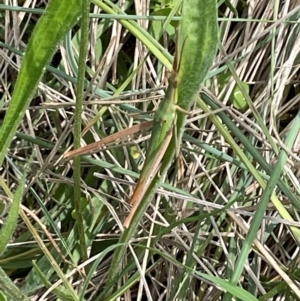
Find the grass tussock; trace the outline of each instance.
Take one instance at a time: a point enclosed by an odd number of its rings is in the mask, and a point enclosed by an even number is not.
[[[80,190],[80,213],[74,208],[74,161],[62,158],[65,152],[73,149],[74,113],[81,28],[78,22],[59,46],[32,99],[2,164],[0,210],[2,227],[6,220],[12,198],[23,176],[27,172],[17,227],[0,258],[1,280],[7,275],[11,281],[1,282],[0,292],[16,291],[15,300],[51,300],[124,300],[232,300],[232,296],[245,300],[296,300],[300,299],[299,282],[299,141],[299,9],[297,1],[231,1],[222,3],[218,8],[220,45],[212,66],[188,117],[179,153],[145,213],[121,263],[122,269],[114,284],[119,284],[112,292],[107,285],[107,274],[122,231],[122,225],[130,209],[128,203],[144,161],[150,130],[119,138],[81,158]],[[153,118],[153,114],[162,98],[169,74],[170,60],[176,50],[176,29],[181,10],[169,3],[136,1],[120,8],[129,15],[120,22],[112,17],[106,19],[103,14],[111,13],[92,0],[88,52],[86,64],[80,145],[84,146]],[[0,6],[0,115],[3,120],[10,102],[22,60],[22,55],[45,4],[39,0],[32,11],[5,6]],[[76,223],[81,218],[86,251],[84,258]],[[130,16],[149,16],[153,17],[130,20]],[[164,23],[159,17],[173,16]],[[206,105],[210,108],[210,114],[205,111]],[[238,269],[242,274],[236,279]],[[157,41],[164,50],[158,49]]]

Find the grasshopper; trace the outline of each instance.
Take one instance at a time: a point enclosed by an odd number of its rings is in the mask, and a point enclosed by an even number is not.
[[[130,203],[132,206],[131,210],[124,223],[124,227],[128,228],[133,217],[138,207],[154,178],[159,171],[161,162],[173,135],[173,131],[176,120],[176,111],[181,111],[189,115],[189,113],[177,106],[177,91],[179,68],[177,61],[177,55],[175,55],[172,74],[169,79],[169,84],[164,98],[154,116],[153,126],[150,140],[146,155],[146,159],[134,192],[131,198]]]
[[[91,144],[84,147],[67,152],[64,154],[64,158],[69,159],[77,155],[81,155],[95,152],[101,147],[110,142],[125,136],[130,135],[140,130],[148,129],[153,123],[151,136],[147,153],[146,159],[134,192],[130,200],[131,210],[124,223],[125,228],[129,227],[131,220],[144,196],[153,180],[159,171],[161,162],[173,135],[173,131],[177,116],[176,111],[180,111],[186,114],[190,113],[177,106],[177,90],[179,70],[179,65],[177,61],[177,52],[174,58],[173,69],[165,96],[154,116],[153,122],[146,122],[105,138],[100,141]]]
[[[64,153],[63,157],[66,159],[70,159],[77,155],[92,154],[90,153],[98,152],[100,148],[110,143],[140,131],[146,130],[152,126],[152,131],[148,149],[146,159],[134,192],[130,200],[131,210],[124,223],[124,227],[128,228],[137,209],[153,180],[158,173],[164,156],[172,138],[177,117],[176,111],[180,111],[187,115],[191,114],[184,110],[177,105],[178,95],[178,85],[179,67],[177,67],[177,56],[175,55],[172,74],[169,79],[168,87],[164,98],[154,116],[153,121],[145,122],[126,129],[122,131],[109,136],[101,140],[80,148]],[[225,108],[221,108],[209,113],[209,115],[228,109]],[[205,113],[203,117],[208,116]],[[177,135],[174,135],[175,139]]]

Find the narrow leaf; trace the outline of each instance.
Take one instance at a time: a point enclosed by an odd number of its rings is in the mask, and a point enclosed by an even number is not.
[[[45,13],[39,20],[34,30],[26,51],[15,87],[11,102],[0,130],[0,166],[1,166],[8,148],[12,140],[35,91],[47,65],[48,65],[56,49],[57,44],[67,33],[75,23],[80,14],[80,8],[81,0],[51,0],[49,3]]]

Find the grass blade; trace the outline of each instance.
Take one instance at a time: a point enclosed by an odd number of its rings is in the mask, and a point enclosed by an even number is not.
[[[74,127],[74,148],[77,149],[80,147],[81,131],[81,125],[82,107],[84,95],[85,74],[86,68],[86,62],[88,43],[89,24],[89,20],[90,0],[82,0],[82,7],[81,30],[79,61],[78,80],[76,100],[75,118]],[[74,160],[74,204],[77,214],[76,222],[78,229],[80,249],[82,258],[84,261],[88,259],[86,240],[84,228],[83,211],[83,207],[81,199],[81,156],[76,156]]]
[[[0,129],[0,165],[2,165],[5,155],[18,127],[35,91],[47,65],[48,65],[56,49],[57,44],[67,33],[75,23],[80,14],[80,0],[70,0],[66,1],[58,0],[52,0],[49,3],[45,13],[40,19],[34,30],[25,53],[10,105]]]

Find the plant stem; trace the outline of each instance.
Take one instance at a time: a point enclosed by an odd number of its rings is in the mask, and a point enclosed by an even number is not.
[[[81,122],[82,108],[84,93],[84,85],[86,65],[87,49],[88,45],[89,25],[89,20],[90,0],[83,0],[82,3],[81,33],[81,38],[79,54],[79,62],[77,91],[76,102],[75,114],[74,131],[74,148],[76,149],[80,147],[81,127]],[[80,156],[74,157],[74,203],[77,214],[77,224],[79,236],[81,255],[83,262],[88,258],[87,253],[87,249],[84,230],[84,223],[82,213],[83,209],[81,205],[81,188],[80,184],[81,176],[81,160]]]

